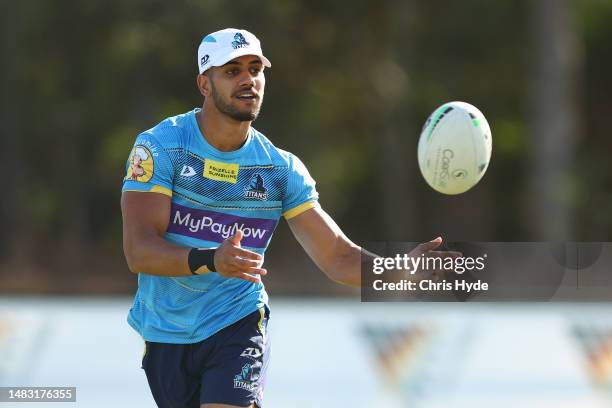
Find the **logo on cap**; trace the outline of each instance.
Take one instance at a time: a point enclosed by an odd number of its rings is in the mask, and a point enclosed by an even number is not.
[[[235,49],[242,48],[250,45],[251,44],[245,40],[244,36],[240,33],[236,33],[234,36],[234,41],[232,41],[232,47]]]
[[[209,57],[208,53],[201,58],[200,64],[202,68],[203,67],[209,62]]]

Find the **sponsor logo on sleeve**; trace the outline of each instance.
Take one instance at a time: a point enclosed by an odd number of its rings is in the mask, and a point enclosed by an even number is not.
[[[239,163],[227,163],[206,159],[204,166],[203,177],[214,180],[232,183],[233,184],[237,183],[238,177],[239,167]]]
[[[154,170],[154,162],[153,155],[149,149],[143,145],[136,145],[132,151],[129,160],[129,164],[125,180],[129,180],[143,182],[147,182],[152,178]]]

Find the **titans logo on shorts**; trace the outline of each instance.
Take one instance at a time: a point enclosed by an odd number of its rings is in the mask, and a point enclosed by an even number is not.
[[[171,197],[171,207],[165,239],[179,246],[206,248],[216,247],[240,228],[244,234],[242,246],[263,255],[269,243],[280,217],[290,218],[318,205],[315,184],[304,165],[296,156],[277,148],[263,135],[251,127],[246,142],[236,151],[222,152],[210,145],[200,131],[195,116],[201,109],[196,109],[187,113],[166,119],[153,128],[138,135],[127,163],[123,191],[135,191],[161,193]],[[268,298],[263,285],[237,279],[227,279],[216,273],[184,277],[162,277],[140,273],[138,277],[138,290],[127,320],[147,341],[180,344],[199,342],[266,305]]]

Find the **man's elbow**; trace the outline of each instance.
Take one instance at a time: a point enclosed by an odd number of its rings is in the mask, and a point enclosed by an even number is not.
[[[128,268],[132,273],[136,274],[142,271],[142,268],[134,259],[127,256],[126,255],[126,259]]]
[[[346,286],[357,287],[361,287],[361,280],[360,271],[352,271],[349,273],[340,273],[336,271],[331,273],[326,271],[326,273],[329,278],[336,283],[341,284]]]
[[[340,284],[355,287],[361,287],[361,256],[360,247],[352,246],[343,251],[339,251],[334,260],[326,265],[322,268],[326,275],[333,281]]]
[[[361,268],[358,266],[354,266],[354,263],[341,261],[327,267],[321,268],[328,278],[337,283],[348,286],[357,287],[361,287]]]
[[[136,274],[142,272],[144,272],[147,268],[146,261],[147,257],[143,255],[141,251],[135,246],[125,242],[123,248],[125,257],[128,267],[131,272]]]

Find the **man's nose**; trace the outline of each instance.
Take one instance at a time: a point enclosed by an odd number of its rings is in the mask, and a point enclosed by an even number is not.
[[[255,76],[254,76],[247,70],[246,72],[241,75],[239,85],[241,87],[246,87],[246,86],[250,87],[254,87],[255,85]]]

